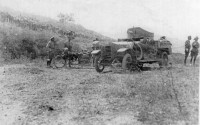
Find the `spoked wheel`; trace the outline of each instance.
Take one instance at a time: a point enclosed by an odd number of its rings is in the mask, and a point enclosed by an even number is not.
[[[57,55],[59,56],[56,56],[54,60],[54,64],[56,68],[61,68],[65,66],[66,64],[66,59],[64,59],[62,55]]]
[[[131,55],[127,53],[123,58],[122,63],[122,69],[125,70],[131,70],[131,67],[132,59]]]
[[[162,55],[162,61],[159,62],[159,66],[162,67],[167,67],[168,65],[168,56],[166,52],[163,52]]]
[[[101,65],[101,58],[99,57],[95,57],[95,68],[97,72],[102,72],[104,70],[105,66],[103,65]]]

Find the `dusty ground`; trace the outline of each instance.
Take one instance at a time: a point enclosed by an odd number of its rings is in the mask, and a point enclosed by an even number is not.
[[[77,69],[70,69],[66,68],[60,69],[49,69],[45,68],[44,64],[27,63],[25,64],[5,64],[0,66],[0,121],[1,125],[134,125],[143,125],[147,124],[164,125],[164,124],[193,125],[198,124],[198,111],[199,73],[199,67],[184,66],[181,64],[174,64],[172,68],[159,70],[155,68],[139,73],[135,72],[131,73],[122,73],[106,72],[100,74],[90,67],[84,67]],[[178,101],[176,95],[177,93]]]

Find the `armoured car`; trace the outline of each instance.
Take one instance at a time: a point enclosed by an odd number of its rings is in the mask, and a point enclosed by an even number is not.
[[[94,62],[95,64],[95,68],[97,72],[101,72],[104,70],[105,66],[109,66],[122,68],[124,70],[128,70],[141,69],[145,63],[150,63],[148,64],[157,63],[162,67],[168,65],[168,55],[172,54],[171,45],[172,45],[170,41],[166,40],[165,36],[162,37],[158,40],[153,40],[152,37],[153,33],[148,32],[140,28],[139,27],[140,31],[138,35],[137,33],[137,29],[133,29],[135,30],[131,38],[130,28],[128,31],[129,32],[128,36],[130,36],[126,39],[117,39],[119,40],[115,42],[111,42],[104,44],[98,43],[99,49],[95,50],[92,51],[92,54],[95,60]],[[150,34],[148,37],[148,33]],[[145,36],[141,36],[144,35],[145,33]]]

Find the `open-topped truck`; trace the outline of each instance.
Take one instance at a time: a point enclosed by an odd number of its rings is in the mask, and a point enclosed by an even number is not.
[[[153,36],[154,34],[144,30],[142,28],[136,27],[137,28],[132,28],[128,29],[128,38],[126,39],[120,39],[119,38],[117,42],[110,42],[105,44],[105,41],[102,45],[101,42],[98,43],[99,49],[95,50],[92,51],[92,54],[95,59],[95,68],[97,72],[101,72],[104,70],[105,66],[110,66],[120,68],[120,67],[124,70],[130,70],[141,69],[145,63],[150,63],[148,64],[157,63],[162,67],[168,65],[168,56],[172,53],[170,41],[166,40],[164,36],[162,37],[158,40],[153,40]]]

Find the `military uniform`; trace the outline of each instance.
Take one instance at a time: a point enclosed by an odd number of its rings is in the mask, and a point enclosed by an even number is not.
[[[190,51],[191,45],[190,44],[190,40],[187,40],[185,43],[185,57],[184,64],[186,64],[186,61]]]
[[[94,40],[92,44],[93,44],[93,48],[92,46],[93,50],[95,50],[99,49],[99,41],[98,40]]]
[[[97,37],[96,40],[94,40],[92,44],[92,48],[93,50],[97,50],[100,49],[100,45],[99,44],[100,42]],[[94,55],[92,55],[92,66],[94,66],[95,60]]]
[[[193,47],[191,51],[191,56],[197,56],[198,54],[199,43],[196,41],[195,40],[192,44],[192,48]]]
[[[191,50],[191,60],[190,60],[190,63],[192,63],[192,60],[193,60],[193,65],[195,65],[196,58],[198,54],[198,49],[199,49],[198,37],[197,37],[194,39],[195,41],[192,43],[192,50]],[[194,60],[193,59],[194,59]]]
[[[50,66],[53,58],[54,58],[55,54],[55,52],[56,46],[55,41],[50,40],[47,44],[46,46],[48,55],[47,64],[47,66]]]

